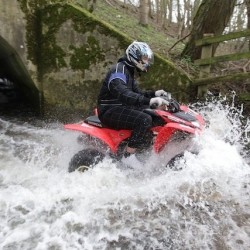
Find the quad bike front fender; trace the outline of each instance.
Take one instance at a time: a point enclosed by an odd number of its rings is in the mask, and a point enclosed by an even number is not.
[[[195,135],[200,133],[200,130],[195,128],[192,128],[188,126],[182,124],[174,123],[167,123],[166,125],[161,128],[156,137],[154,144],[154,151],[157,153],[159,153],[164,147],[172,137],[173,135],[176,131],[180,131]]]
[[[102,128],[91,125],[84,122],[80,123],[74,124],[68,124],[64,125],[64,128],[68,130],[72,130],[84,133],[84,134],[92,136],[93,138],[97,138],[101,140],[103,142],[108,145],[112,152],[116,153],[118,149],[119,144],[124,140],[131,136],[131,131],[127,130],[114,130],[106,128]]]

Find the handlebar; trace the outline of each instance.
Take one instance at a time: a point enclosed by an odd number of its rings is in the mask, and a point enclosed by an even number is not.
[[[175,99],[171,99],[171,101],[169,103],[168,109],[170,112],[175,113],[180,111],[180,105]]]
[[[169,110],[171,113],[175,113],[179,111],[180,111],[180,104],[174,99],[173,98],[170,100],[166,97],[162,96],[164,97],[160,97],[168,101],[169,103],[169,105],[167,105],[168,112]],[[160,107],[156,104],[154,104],[149,107],[152,109],[156,109]]]
[[[159,106],[155,103],[151,105],[150,104],[150,108],[153,109],[157,109],[158,107]]]

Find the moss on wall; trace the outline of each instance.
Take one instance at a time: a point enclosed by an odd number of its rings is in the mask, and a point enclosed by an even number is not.
[[[70,65],[74,70],[79,69],[88,69],[91,65],[104,60],[105,56],[105,50],[102,50],[100,43],[93,34],[94,32],[103,34],[103,35],[115,37],[119,42],[119,47],[125,47],[129,44],[129,40],[113,32],[98,20],[93,17],[89,12],[74,5],[70,4],[57,4],[46,6],[44,9],[40,10],[42,18],[42,36],[41,38],[42,42],[40,60],[42,62],[41,69],[44,73],[52,71],[56,68],[65,67],[66,65],[64,58],[66,54],[57,44],[56,39],[56,35],[61,27],[67,20],[71,20],[73,24],[71,28],[77,33],[81,34],[85,34],[86,38],[81,40],[83,45],[76,47],[74,43],[69,45],[69,49],[71,50],[71,56]]]
[[[120,56],[122,56],[127,46],[131,43],[131,39],[108,24],[99,20],[88,11],[80,7],[73,4],[63,4],[58,1],[52,1],[56,4],[51,4],[47,5],[45,0],[36,1],[36,0],[31,1],[17,0],[20,2],[22,9],[26,14],[27,24],[27,39],[29,58],[37,67],[39,79],[42,83],[45,103],[47,107],[53,107],[78,108],[83,110],[83,112],[87,112],[96,105],[96,100],[101,83],[109,66],[117,61]],[[155,58],[155,63],[149,72],[141,77],[142,87],[149,88],[164,88],[172,92],[176,92],[176,97],[187,100],[186,90],[189,85],[190,80],[186,74],[175,67],[174,64],[156,55]]]
[[[174,97],[178,99],[183,101],[187,101],[189,100],[189,96],[187,93],[189,92],[190,84],[191,80],[188,78],[187,74],[174,66],[174,64],[167,60],[160,57],[161,56],[156,56],[154,65],[152,66],[147,74],[143,74],[141,78],[143,82],[143,86],[147,88],[159,89],[163,88],[168,91],[172,93]]]
[[[87,39],[87,43],[81,47],[77,49],[73,44],[70,48],[75,52],[71,58],[71,63],[70,61],[71,68],[75,70],[80,69],[78,70],[85,69],[89,69],[89,68],[92,64],[96,64],[99,61],[103,61],[105,58],[105,56],[99,45],[98,41],[94,38],[94,37],[90,36]]]

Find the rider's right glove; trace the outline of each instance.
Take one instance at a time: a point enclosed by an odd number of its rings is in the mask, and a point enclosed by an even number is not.
[[[151,98],[150,101],[150,107],[158,107],[164,105],[169,105],[169,102],[164,99],[160,97],[153,97],[155,98]]]
[[[171,93],[167,92],[163,90],[158,90],[156,91],[155,92],[155,96],[158,97],[162,96],[168,98],[166,99],[171,100]]]

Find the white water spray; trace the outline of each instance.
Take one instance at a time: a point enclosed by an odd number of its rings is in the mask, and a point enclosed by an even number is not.
[[[49,124],[49,127],[37,126],[12,120],[0,119],[0,248],[4,250],[29,249],[35,250],[54,249],[171,249],[250,249],[250,205],[249,196],[250,192],[249,139],[249,120],[243,117],[242,112],[231,105],[225,105],[222,100],[196,106],[210,124],[204,133],[197,141],[200,147],[200,153],[196,155],[187,152],[177,164],[183,170],[175,171],[164,168],[154,156],[144,166],[136,167],[132,170],[122,170],[109,160],[105,160],[92,169],[82,174],[77,172],[69,174],[67,170],[70,159],[82,147],[76,143],[77,133],[62,130],[62,124]]]

